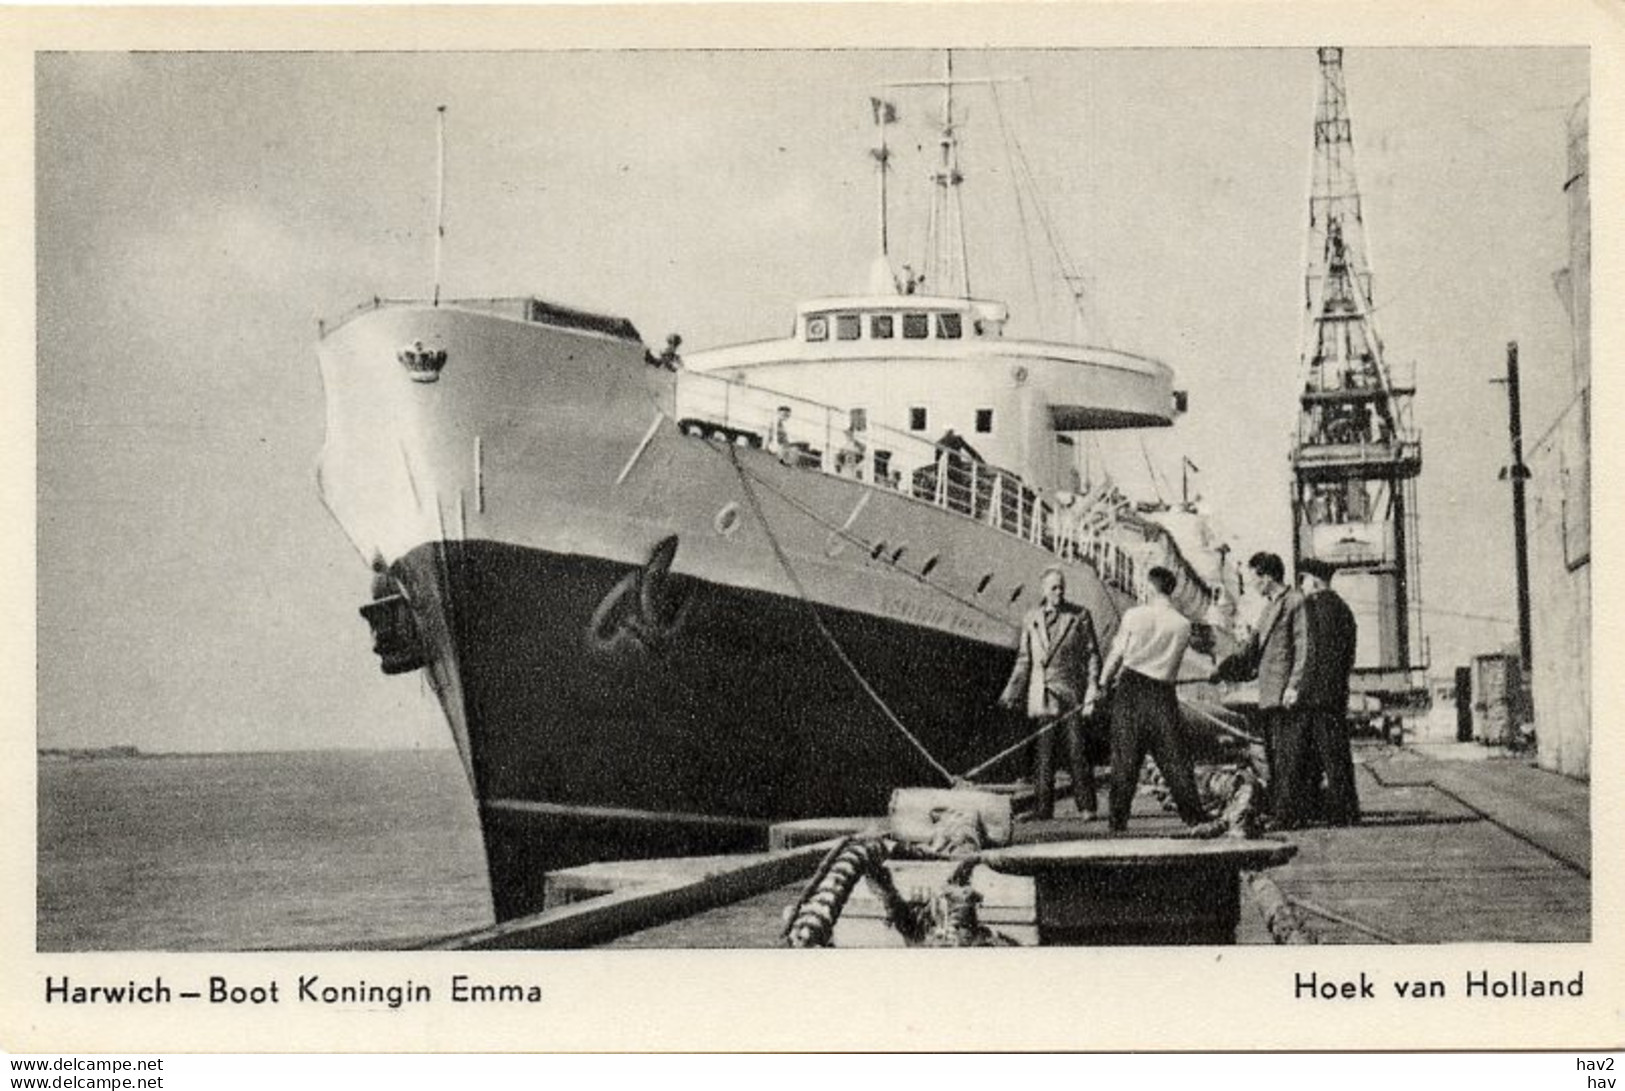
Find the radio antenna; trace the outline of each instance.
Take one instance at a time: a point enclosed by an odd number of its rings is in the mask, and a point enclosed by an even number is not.
[[[441,289],[442,245],[445,234],[444,218],[445,174],[445,125],[446,105],[439,105],[437,109],[437,177],[433,269],[433,305],[438,307]]]

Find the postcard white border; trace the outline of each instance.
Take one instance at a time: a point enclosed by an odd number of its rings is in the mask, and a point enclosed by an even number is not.
[[[0,100],[9,154],[0,159],[0,308],[7,394],[0,402],[6,520],[0,602],[8,619],[0,649],[8,690],[0,788],[5,797],[0,934],[0,1042],[7,1051],[432,1051],[925,1049],[1252,1050],[1618,1048],[1625,1039],[1625,941],[1620,801],[1614,789],[1625,755],[1610,714],[1622,708],[1619,671],[1597,671],[1593,744],[1593,938],[1589,944],[1478,944],[1419,947],[906,951],[589,951],[554,953],[186,954],[39,954],[34,951],[36,794],[33,719],[33,56],[36,51],[118,49],[367,50],[757,47],[1002,47],[1522,45],[1586,45],[1591,48],[1594,329],[1594,447],[1599,498],[1619,476],[1620,359],[1620,229],[1621,116],[1625,13],[1590,3],[1237,3],[665,5],[647,7],[7,9],[0,33]],[[384,1012],[76,1007],[43,1004],[44,976],[66,972],[101,979],[227,975],[240,982],[316,971],[329,978],[446,981],[453,973],[541,982],[549,999],[536,1007],[427,1005]],[[1293,974],[1459,979],[1467,968],[1587,980],[1582,1000],[1346,1004],[1293,1001]],[[1601,502],[1594,524],[1595,663],[1619,662],[1619,519]]]

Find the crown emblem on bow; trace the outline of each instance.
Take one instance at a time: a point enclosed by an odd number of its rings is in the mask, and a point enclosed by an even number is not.
[[[397,360],[406,368],[408,375],[413,381],[423,383],[432,383],[437,381],[447,359],[447,352],[443,349],[427,348],[421,340],[416,340],[409,346],[400,350],[397,354]]]

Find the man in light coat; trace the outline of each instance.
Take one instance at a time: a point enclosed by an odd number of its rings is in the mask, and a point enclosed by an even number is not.
[[[1100,653],[1092,618],[1084,608],[1067,600],[1065,573],[1052,565],[1042,576],[1042,603],[1026,615],[1022,624],[1018,656],[999,704],[1006,709],[1023,708],[1037,728],[1049,727],[1034,742],[1035,819],[1054,817],[1054,750],[1058,733],[1066,747],[1078,813],[1087,821],[1097,816],[1097,789],[1092,764],[1085,748],[1084,721],[1093,714],[1097,700]]]

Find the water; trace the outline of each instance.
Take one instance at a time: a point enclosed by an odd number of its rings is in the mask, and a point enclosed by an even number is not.
[[[489,924],[491,913],[477,818],[466,778],[453,752],[359,752],[351,751],[103,759],[39,764],[38,950],[52,951],[320,949],[368,945],[391,946]]]

